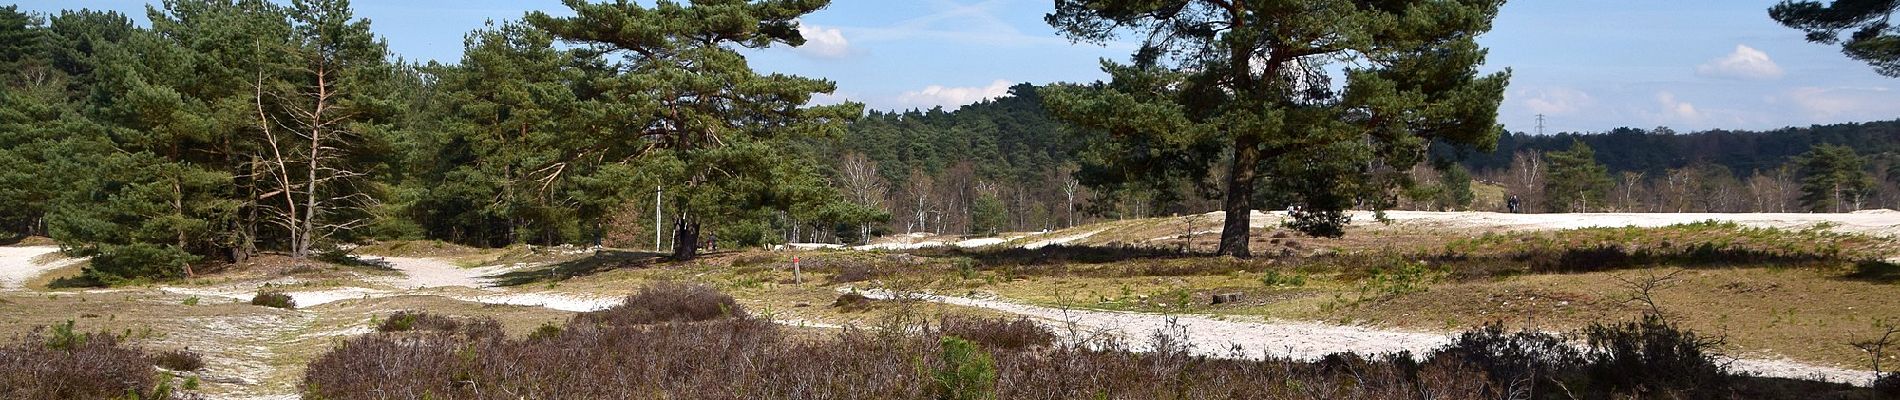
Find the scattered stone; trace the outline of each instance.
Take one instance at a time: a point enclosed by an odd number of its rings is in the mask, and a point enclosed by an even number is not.
[[[810,305],[809,303],[803,302],[798,302],[794,304],[794,307],[809,307]]]
[[[1212,297],[1212,304],[1217,305],[1233,303],[1237,303],[1242,299],[1243,295],[1242,293],[1226,293],[1222,294],[1214,294]]]

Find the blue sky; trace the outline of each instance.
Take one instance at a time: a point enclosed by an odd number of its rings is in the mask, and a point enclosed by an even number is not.
[[[1491,49],[1487,71],[1510,67],[1515,74],[1499,119],[1512,130],[1532,131],[1537,113],[1547,115],[1547,131],[1601,131],[1622,126],[1643,127],[1668,126],[1682,132],[1718,128],[1756,129],[1900,118],[1900,80],[1885,78],[1828,46],[1806,43],[1799,32],[1780,27],[1765,15],[1775,0],[1514,0],[1504,8],[1493,31],[1480,40]],[[1016,82],[1094,81],[1103,77],[1097,65],[1100,58],[1126,59],[1132,46],[1073,44],[1057,36],[1040,18],[1052,8],[1051,0],[834,0],[833,6],[803,19],[811,43],[799,49],[780,48],[749,52],[755,69],[831,79],[840,83],[837,97],[860,101],[879,109],[960,105],[1001,94],[1002,89]],[[463,34],[489,20],[517,19],[527,10],[538,9],[561,15],[566,10],[557,0],[357,1],[356,9],[405,58],[451,62],[459,59]],[[144,20],[143,1],[24,1],[22,8],[40,11],[74,8],[117,9]]]

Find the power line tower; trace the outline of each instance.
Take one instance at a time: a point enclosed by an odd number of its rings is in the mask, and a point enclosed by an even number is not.
[[[1545,128],[1545,124],[1546,116],[1543,114],[1536,114],[1536,133],[1540,136],[1544,135]]]

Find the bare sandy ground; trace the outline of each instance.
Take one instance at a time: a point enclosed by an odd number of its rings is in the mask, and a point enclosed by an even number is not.
[[[15,290],[22,289],[25,282],[47,271],[71,265],[84,259],[60,259],[40,264],[39,259],[56,253],[60,250],[54,246],[6,246],[0,248],[0,290]]]
[[[167,292],[185,295],[248,301],[259,291],[267,287],[274,288],[290,296],[298,308],[308,308],[343,300],[380,298],[408,295],[431,295],[484,304],[529,306],[576,312],[593,311],[613,306],[621,301],[621,297],[552,292],[523,292],[491,287],[494,275],[532,266],[527,264],[516,264],[470,268],[464,268],[446,260],[430,258],[389,257],[383,260],[392,268],[402,272],[401,277],[383,277],[368,279],[369,283],[382,283],[373,287],[304,288],[302,279],[282,278],[268,281],[197,287],[164,286],[158,289]]]
[[[902,294],[873,289],[857,291],[867,297],[888,299],[898,297],[962,306],[984,308],[1038,319],[1060,332],[1075,328],[1082,335],[1112,335],[1137,350],[1153,349],[1152,337],[1155,332],[1166,332],[1186,338],[1191,352],[1204,356],[1256,358],[1268,356],[1312,360],[1334,353],[1355,353],[1365,355],[1380,355],[1407,351],[1421,356],[1450,342],[1453,333],[1392,330],[1302,322],[1238,320],[1194,315],[1171,315],[1125,312],[1052,308],[998,300],[924,294]],[[1784,360],[1736,359],[1730,365],[1735,370],[1760,376],[1820,380],[1867,386],[1872,384],[1873,372],[1810,365]],[[845,286],[840,292],[855,290]]]
[[[1900,235],[1900,213],[1892,210],[1870,210],[1850,213],[1592,213],[1570,214],[1516,214],[1485,212],[1446,212],[1386,211],[1386,218],[1396,225],[1464,229],[1513,230],[1554,230],[1596,227],[1658,227],[1709,221],[1730,222],[1747,227],[1787,229],[1825,228],[1831,231],[1889,237]],[[1380,224],[1372,212],[1353,212],[1354,224],[1365,225]],[[1285,218],[1282,211],[1263,216],[1274,220]]]

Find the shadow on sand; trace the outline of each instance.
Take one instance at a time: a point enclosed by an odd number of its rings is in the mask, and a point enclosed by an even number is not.
[[[494,280],[493,286],[516,286],[540,282],[555,281],[576,277],[587,276],[613,270],[627,268],[647,268],[664,259],[661,253],[614,250],[601,250],[590,256],[540,267],[521,270],[490,276]]]

